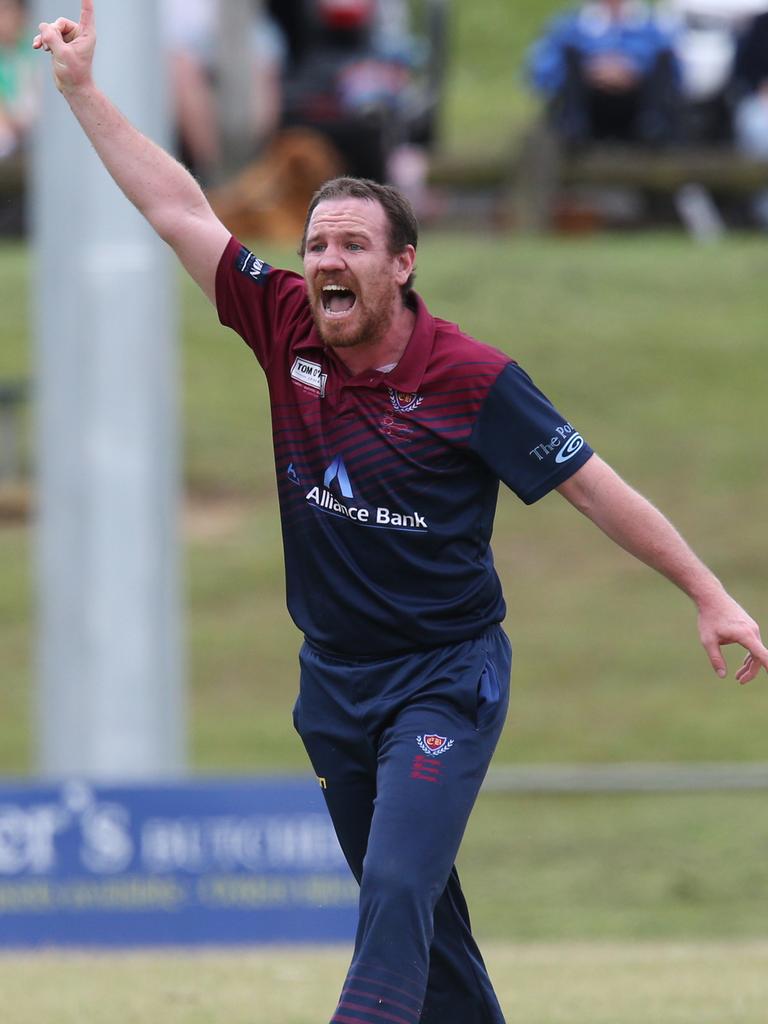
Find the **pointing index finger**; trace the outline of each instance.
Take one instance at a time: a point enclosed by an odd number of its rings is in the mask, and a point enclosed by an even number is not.
[[[95,25],[95,16],[93,0],[81,0],[80,26],[83,33],[87,32]]]

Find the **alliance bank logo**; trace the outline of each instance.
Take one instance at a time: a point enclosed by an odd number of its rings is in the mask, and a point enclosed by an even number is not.
[[[324,473],[323,487],[329,490],[333,483],[337,482],[339,490],[342,496],[349,499],[355,498],[345,465],[341,457],[337,455]]]
[[[343,459],[336,455],[325,471],[322,486],[318,485],[311,488],[305,496],[307,502],[319,511],[365,526],[383,529],[392,529],[404,532],[423,533],[428,532],[428,525],[424,517],[418,512],[397,510],[384,506],[372,506],[356,496]]]

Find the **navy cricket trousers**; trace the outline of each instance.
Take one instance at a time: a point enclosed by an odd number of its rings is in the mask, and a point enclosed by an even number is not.
[[[511,648],[501,627],[494,627],[478,638],[433,650],[383,659],[341,660],[304,643],[300,654],[301,682],[293,719],[319,779],[342,850],[360,886],[359,920],[353,957],[332,1024],[503,1024],[503,1016],[471,931],[469,918],[454,862],[465,828],[503,726],[508,703]]]

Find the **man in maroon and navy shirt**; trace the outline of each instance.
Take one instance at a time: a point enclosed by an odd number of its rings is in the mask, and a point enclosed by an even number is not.
[[[274,269],[241,245],[215,217],[194,180],[174,160],[133,128],[92,82],[93,1],[83,0],[80,23],[62,19],[42,26],[34,46],[52,51],[55,81],[115,181],[169,245],[218,310],[222,321],[243,336],[264,369],[269,385],[290,614],[303,633],[300,691],[293,718],[318,776],[344,853],[360,885],[360,915],[353,959],[333,1020],[339,1024],[502,1024],[503,1016],[475,942],[453,860],[505,719],[512,651],[500,624],[506,612],[489,545],[499,480],[530,504],[554,488],[617,543],[681,587],[698,606],[700,638],[718,675],[727,673],[720,645],[737,642],[748,652],[735,678],[746,684],[768,663],[757,625],[729,595],[664,517],[608,467],[511,359],[434,317],[412,290],[418,229],[409,206],[395,190],[366,181],[339,178],[323,187],[310,205],[302,245],[304,277]]]
[[[455,325],[434,318],[409,285],[417,228],[408,204],[392,189],[354,178],[327,183],[316,198],[302,245],[307,277],[271,268],[232,237],[217,269],[216,298],[221,320],[244,337],[264,369],[270,388],[276,466],[285,548],[288,605],[294,620],[313,644],[335,654],[397,654],[472,638],[503,619],[505,609],[489,546],[499,479],[530,504],[564,481],[585,464],[592,452],[571,424],[539,393],[523,370],[508,357],[462,333]],[[393,232],[398,236],[393,246],[406,254],[401,282],[383,272]],[[383,331],[379,354],[368,352],[377,333]]]

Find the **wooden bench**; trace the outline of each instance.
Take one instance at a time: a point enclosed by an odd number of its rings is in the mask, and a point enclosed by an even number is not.
[[[746,196],[768,186],[768,162],[748,158],[728,148],[684,147],[656,151],[624,146],[595,146],[576,154],[566,152],[543,124],[537,122],[511,152],[476,156],[437,154],[430,165],[430,184],[457,194],[486,191],[497,195],[497,223],[527,232],[544,232],[552,229],[559,202],[568,191],[578,186],[635,189],[652,196],[674,197],[683,186],[695,184],[715,195]]]
[[[596,145],[577,153],[565,152],[548,129],[538,124],[525,138],[516,158],[512,179],[512,218],[519,230],[537,232],[550,230],[559,198],[573,186],[632,188],[651,196],[675,197],[684,186],[697,185],[709,194],[746,197],[768,185],[768,162],[747,157],[727,147],[709,147],[689,146],[652,151],[638,147]]]

